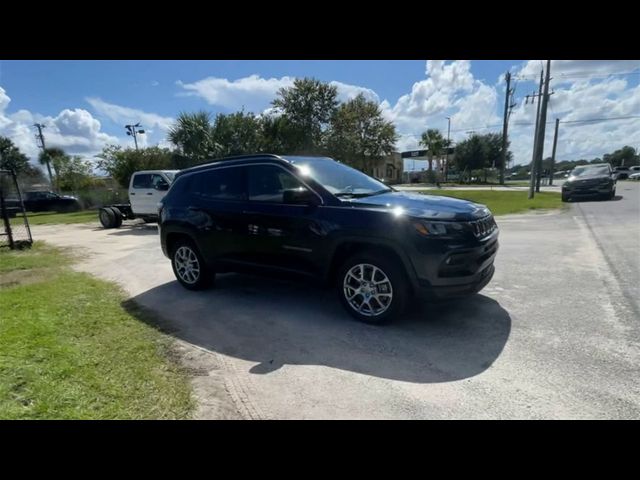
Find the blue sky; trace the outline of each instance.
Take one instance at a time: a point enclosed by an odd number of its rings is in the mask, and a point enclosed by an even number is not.
[[[361,92],[379,103],[385,116],[394,122],[401,136],[398,150],[417,148],[418,134],[427,128],[447,129],[446,116],[452,117],[452,136],[456,142],[466,137],[471,129],[480,133],[500,130],[504,92],[501,75],[508,70],[519,76],[516,94],[517,106],[513,114],[512,147],[518,164],[529,161],[532,128],[522,125],[533,121],[533,109],[523,103],[524,96],[536,88],[534,80],[539,73],[541,61],[514,60],[486,61],[348,61],[243,61],[0,61],[0,135],[10,136],[30,157],[38,154],[29,125],[38,120],[48,125],[45,132],[50,144],[57,144],[71,152],[91,158],[107,143],[130,144],[124,132],[123,124],[140,121],[148,132],[143,143],[166,145],[166,130],[179,112],[203,109],[213,113],[234,111],[242,108],[259,113],[267,109],[277,89],[290,84],[294,77],[311,76],[338,85],[341,99],[348,99]],[[558,116],[561,120],[640,115],[640,61],[552,61],[553,95],[549,117]],[[625,144],[640,147],[640,123],[632,119],[562,128],[559,143],[559,157],[600,155]]]

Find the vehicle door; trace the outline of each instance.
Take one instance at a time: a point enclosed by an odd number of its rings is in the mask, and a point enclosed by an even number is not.
[[[247,249],[253,262],[263,265],[280,267],[315,274],[321,268],[317,264],[318,250],[326,233],[321,221],[319,212],[322,199],[299,179],[280,166],[262,164],[247,167],[248,187],[248,207],[244,212],[247,223],[248,244]]]
[[[129,196],[132,210],[135,215],[156,215],[158,209],[157,205],[166,192],[158,190],[157,186],[167,182],[162,176],[156,173],[135,173],[131,180],[131,185],[129,191]]]
[[[246,223],[242,213],[247,200],[245,169],[241,166],[231,166],[212,169],[192,174],[188,180],[187,189],[189,197],[187,212],[187,221],[195,230],[198,245],[206,259],[211,262],[235,262],[240,261],[243,255],[246,243]]]

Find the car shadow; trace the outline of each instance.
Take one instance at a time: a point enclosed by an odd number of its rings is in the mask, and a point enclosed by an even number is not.
[[[378,377],[418,383],[447,382],[473,377],[490,367],[501,353],[510,334],[511,319],[507,311],[496,301],[483,295],[476,295],[456,302],[422,305],[408,312],[393,324],[377,327],[355,321],[344,311],[334,290],[304,282],[235,274],[218,275],[215,287],[211,290],[196,292],[186,290],[175,281],[158,286],[124,302],[123,307],[141,320],[169,334],[210,351],[256,363],[249,371],[254,374],[268,374],[286,365],[321,365]]]
[[[135,223],[137,224],[127,224],[123,223],[120,228],[114,229],[109,229],[107,234],[115,236],[134,235],[140,236],[145,235],[157,235],[159,234],[157,225],[155,224]],[[104,228],[100,227],[93,230],[96,231],[105,230]]]
[[[583,203],[600,202],[619,201],[623,199],[624,197],[620,195],[615,195],[613,199],[604,199],[596,197],[573,198],[571,198],[571,203]]]

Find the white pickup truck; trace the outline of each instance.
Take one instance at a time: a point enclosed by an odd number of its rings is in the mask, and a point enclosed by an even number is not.
[[[148,223],[158,221],[158,203],[166,194],[178,170],[146,170],[135,172],[131,178],[128,191],[130,203],[109,205],[99,209],[99,220],[104,228],[117,228],[121,226],[123,220],[140,218]]]

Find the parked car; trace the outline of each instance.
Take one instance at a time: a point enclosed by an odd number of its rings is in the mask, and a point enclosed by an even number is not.
[[[619,180],[627,179],[630,175],[631,171],[630,167],[626,166],[619,166],[614,168],[614,173],[616,174],[616,178]]]
[[[498,246],[498,228],[490,211],[485,206],[460,199],[396,191],[359,171],[330,158],[264,155],[229,158],[184,170],[178,173],[169,191],[160,203],[159,222],[162,250],[171,261],[176,278],[186,289],[197,290],[210,285],[216,273],[252,271],[294,273],[313,277],[337,286],[339,297],[347,311],[360,321],[376,324],[390,321],[401,313],[412,297],[449,298],[475,294],[492,279]]]
[[[636,173],[632,173],[629,177],[630,180],[640,180],[640,172]]]
[[[595,164],[585,165],[574,168],[566,181],[562,184],[562,201],[567,202],[575,198],[581,197],[596,196],[611,199],[615,198],[616,182],[616,175],[609,164]]]
[[[33,212],[49,211],[64,212],[69,212],[76,211],[81,209],[81,205],[76,197],[60,195],[50,191],[30,191],[24,193],[23,201],[25,208],[25,210]]]

